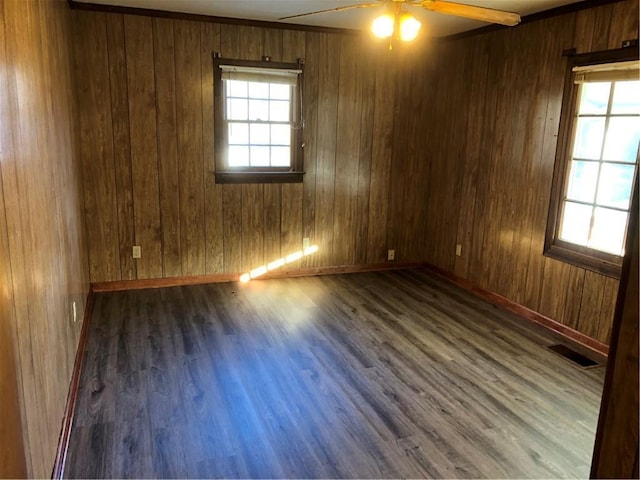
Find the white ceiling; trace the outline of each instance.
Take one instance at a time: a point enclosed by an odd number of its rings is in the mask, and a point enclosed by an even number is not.
[[[78,2],[132,7],[224,17],[277,22],[280,17],[348,5],[363,3],[373,3],[372,0],[74,0]],[[372,21],[382,9],[377,7],[320,14],[283,21],[284,23],[352,29],[367,29]],[[487,25],[487,23],[426,11],[418,7],[410,7],[412,12],[423,24],[423,30],[430,36],[439,37],[475,29]],[[576,3],[582,0],[459,0],[460,3],[514,12],[524,16],[571,3]]]

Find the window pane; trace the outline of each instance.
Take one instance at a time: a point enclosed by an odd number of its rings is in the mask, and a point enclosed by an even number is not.
[[[290,100],[290,91],[291,87],[288,85],[282,84],[270,84],[270,99]]]
[[[249,143],[249,129],[247,123],[228,123],[228,144],[243,144],[245,145]]]
[[[638,143],[640,139],[640,117],[614,117],[610,118],[606,141],[603,155],[603,159],[628,162],[635,162],[637,157],[638,149]]]
[[[250,100],[249,105],[250,112],[249,117],[250,120],[254,120],[269,121],[269,101],[263,100]]]
[[[573,156],[577,158],[592,159],[600,159],[601,150],[604,134],[605,118],[579,118],[577,123],[576,136],[574,147],[574,152]]]
[[[269,146],[251,146],[251,166],[269,166]]]
[[[241,99],[229,99],[228,104],[227,119],[232,120],[247,120],[247,105],[248,107],[247,100]]]
[[[603,208],[596,208],[594,214],[594,223],[591,238],[588,244],[589,247],[614,254],[621,255],[623,248],[625,228],[626,229],[627,213]]]
[[[270,101],[270,121],[289,121],[289,101]]]
[[[634,174],[635,166],[633,165],[610,164],[604,163],[601,168],[597,199],[597,203],[601,205],[624,209],[628,209],[629,205]]]
[[[581,245],[586,245],[588,240],[591,217],[592,207],[580,204],[569,202],[565,202],[560,238],[565,241]]]
[[[576,161],[571,161],[571,167],[569,179],[569,184],[567,190],[567,199],[585,202],[593,202],[595,196],[598,177],[598,163],[594,162]]]
[[[607,110],[610,92],[611,84],[610,82],[600,82],[596,83],[586,83],[582,85],[582,92],[580,101],[579,112],[581,114],[606,114]]]
[[[247,98],[247,81],[228,80],[226,81],[228,96],[233,97],[242,97]]]
[[[246,146],[229,146],[229,155],[228,162],[230,167],[234,167],[249,166],[249,148]]]
[[[271,147],[271,162],[272,166],[290,166],[290,147]]]
[[[612,114],[640,114],[640,81],[625,81],[623,82],[616,82],[614,88],[614,93],[612,107]]]
[[[249,97],[256,99],[269,99],[269,84],[261,82],[249,82]]]
[[[266,145],[270,144],[270,139],[269,124],[251,124],[250,129],[250,143],[253,145],[259,144]]]
[[[289,125],[273,124],[271,127],[271,144],[276,145],[290,145],[291,129]]]

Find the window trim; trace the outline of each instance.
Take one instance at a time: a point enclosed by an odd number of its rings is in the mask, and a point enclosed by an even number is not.
[[[570,158],[573,147],[574,131],[577,122],[574,121],[579,86],[574,83],[573,67],[638,60],[639,58],[637,45],[618,49],[569,56],[565,79],[552,183],[544,244],[543,255],[614,278],[619,278],[621,273],[622,257],[564,241],[558,238],[562,213],[563,194],[569,172]],[[638,187],[638,172],[640,165],[637,165],[631,196],[635,195]],[[629,218],[625,229],[628,233]]]
[[[303,140],[304,122],[301,109],[304,68],[304,60],[299,58],[297,63],[274,62],[265,60],[257,61],[222,58],[214,54],[213,58],[214,124],[214,170],[215,182],[221,184],[274,183],[302,183],[304,174],[303,167]],[[292,120],[300,122],[301,128],[292,129],[291,144],[291,165],[287,167],[237,167],[230,169],[227,165],[228,131],[224,117],[224,101],[222,71],[219,65],[229,65],[243,67],[252,67],[287,70],[303,70],[298,76],[296,87],[298,94],[293,96],[292,103],[292,112],[298,112],[301,118]]]

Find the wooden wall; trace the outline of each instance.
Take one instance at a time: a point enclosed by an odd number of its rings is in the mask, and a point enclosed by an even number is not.
[[[391,211],[403,213],[393,217],[391,231],[400,233],[394,241],[399,259],[416,256],[608,344],[618,285],[616,280],[542,256],[566,64],[562,51],[575,46],[578,53],[621,47],[622,40],[638,38],[638,0],[627,0],[494,32],[443,43],[417,78],[400,78],[406,92],[420,92],[401,96],[397,108],[396,123],[409,119],[403,129],[410,131],[413,142],[402,150],[393,150],[394,163],[400,153],[412,165],[407,170],[393,169]],[[402,223],[412,224],[416,216],[424,223],[417,228],[402,229]],[[403,131],[395,129],[396,145],[401,144]],[[421,106],[419,115],[406,115],[417,106]],[[462,256],[456,256],[456,244],[462,245]],[[401,208],[412,200],[415,210]]]
[[[89,282],[81,198],[78,193],[81,182],[79,163],[75,151],[71,58],[68,39],[70,13],[66,1],[42,0],[38,1],[0,0],[0,234],[0,477],[24,476],[25,463],[28,476],[44,478],[51,475],[81,324],[71,322],[70,306],[74,300],[81,321]]]
[[[465,278],[599,340],[608,343],[618,281],[544,257],[542,252],[565,70],[564,48],[577,47],[579,52],[618,47],[622,40],[637,37],[637,0],[624,1],[451,42],[423,41],[419,51],[394,50],[391,54],[367,36],[313,33],[84,11],[74,11],[75,73],[79,81],[80,149],[86,180],[84,186],[91,281],[102,281],[243,272],[300,248],[303,236],[320,246],[319,252],[295,266],[328,266],[385,262],[387,248],[396,250],[396,261],[426,261]],[[215,185],[211,171],[213,150],[211,50],[226,56],[254,59],[266,54],[288,62],[305,56],[306,151],[304,184],[291,185]],[[142,245],[142,259],[131,259],[131,246]],[[462,256],[455,257],[456,243],[462,244]]]
[[[103,281],[223,273],[241,273],[301,249],[303,236],[319,246],[319,252],[293,267],[374,263],[386,260],[389,186],[396,69],[384,45],[373,45],[368,36],[314,33],[106,13],[75,11],[75,70],[79,83],[80,147],[86,180],[84,187],[91,281]],[[230,58],[260,59],[263,54],[284,62],[306,57],[305,86],[305,184],[275,185],[216,185],[213,176],[213,130],[212,51]],[[142,246],[142,258],[134,261],[131,257],[131,246]]]

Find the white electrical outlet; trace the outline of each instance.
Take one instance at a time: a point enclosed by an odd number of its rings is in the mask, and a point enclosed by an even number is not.
[[[306,238],[303,238],[303,250],[305,250],[309,248],[310,244],[310,239],[308,237],[304,237]]]
[[[138,259],[141,258],[141,246],[133,246],[132,251],[132,256],[134,259]]]
[[[72,318],[74,323],[77,322],[77,314],[76,303],[74,300],[72,303]]]
[[[456,247],[456,256],[461,256],[462,252],[462,246],[461,244],[457,244]]]
[[[388,260],[391,261],[395,260],[395,250],[388,250]]]

